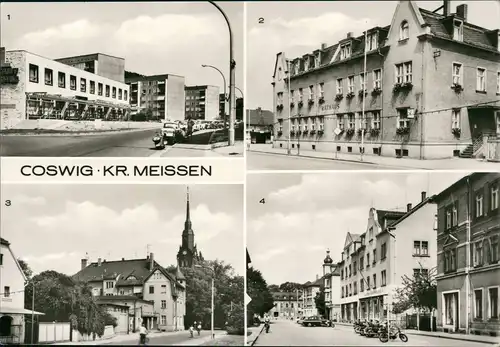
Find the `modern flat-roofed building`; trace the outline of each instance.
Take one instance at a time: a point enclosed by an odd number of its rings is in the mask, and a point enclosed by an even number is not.
[[[143,114],[146,118],[145,120],[185,120],[185,78],[181,76],[169,74],[147,76],[136,74],[128,74],[125,81],[130,87],[130,103],[132,115]]]
[[[419,8],[414,1],[398,1],[390,26],[369,28],[366,33],[348,33],[340,40],[332,45],[322,44],[314,51],[295,58],[288,57],[282,52],[277,54],[273,76],[275,121],[275,147],[286,146],[289,139],[293,145],[306,149],[329,152],[361,153],[363,147],[366,154],[423,159],[465,157],[484,154],[489,143],[497,144],[500,134],[500,29],[490,30],[468,22],[468,4],[459,5],[451,14],[450,1],[445,0],[440,13]],[[366,71],[364,65],[366,51]]]
[[[77,120],[126,120],[129,115],[129,87],[124,83],[86,71],[23,50],[5,51],[5,60],[2,64],[2,75],[0,88],[1,106],[1,117],[0,128],[4,129],[13,127],[25,120],[32,119]]]
[[[215,86],[203,85],[201,86],[186,86],[186,98],[185,102],[186,114],[186,119],[211,121],[216,120],[219,116],[220,101],[219,96],[219,87]]]
[[[55,59],[55,61],[92,73],[104,77],[124,83],[125,81],[125,58],[117,57],[101,53],[95,53],[93,54],[89,54]]]

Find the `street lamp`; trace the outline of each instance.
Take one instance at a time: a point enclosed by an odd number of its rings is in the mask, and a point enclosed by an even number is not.
[[[226,94],[226,79],[224,75],[221,70],[214,66],[210,65],[202,64],[202,67],[205,68],[211,68],[219,72],[223,79],[223,86],[224,104],[223,108],[224,120],[224,125],[226,128],[226,103],[227,99]]]
[[[229,44],[230,52],[229,56],[230,86],[229,96],[230,100],[229,119],[229,146],[233,146],[235,139],[235,131],[234,127],[235,119],[236,108],[235,99],[235,68],[236,64],[234,60],[233,34],[231,26],[228,18],[225,12],[213,1],[207,1],[211,4],[216,7],[223,16],[227,24],[229,32]]]
[[[208,269],[212,271],[211,288],[211,338],[214,339],[214,294],[215,288],[214,283],[215,275],[215,271],[214,267],[199,265],[195,265],[195,267]]]

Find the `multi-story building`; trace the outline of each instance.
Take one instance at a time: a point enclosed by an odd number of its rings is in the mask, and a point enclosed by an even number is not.
[[[341,315],[343,321],[352,321],[358,319],[396,319],[390,316],[395,298],[396,290],[402,286],[402,279],[405,275],[411,278],[415,273],[435,271],[436,263],[436,245],[433,240],[436,207],[423,191],[420,203],[414,207],[408,203],[406,212],[389,211],[370,209],[366,231],[362,234],[347,234],[341,262]]]
[[[341,307],[340,303],[341,297],[340,266],[336,263],[335,264],[330,256],[330,251],[328,250],[325,258],[323,262],[323,283],[325,299],[325,318],[335,321],[339,320],[341,316]]]
[[[185,93],[184,89],[185,85],[185,77],[169,74],[146,76],[138,74],[126,73],[125,81],[130,87],[130,103],[132,115],[140,120],[154,120],[158,121],[169,120],[173,121],[185,119],[185,109],[184,107]]]
[[[55,61],[95,74],[104,77],[123,83],[125,82],[125,77],[124,73],[125,69],[125,58],[117,57],[101,53],[95,53],[93,54],[89,54],[77,56],[55,59]]]
[[[306,317],[318,316],[318,311],[316,305],[316,295],[319,293],[324,280],[317,275],[315,281],[308,281],[302,285],[303,303],[303,315]]]
[[[246,118],[246,126],[247,138],[253,143],[269,143],[271,140],[273,128],[273,123],[274,115],[271,111],[267,110],[262,110],[260,107],[254,110],[246,110],[247,115]]]
[[[133,325],[134,329],[138,327],[136,322],[145,323],[148,329],[155,329],[167,331],[184,330],[185,300],[185,278],[178,267],[176,274],[170,274],[154,260],[154,256],[151,252],[146,259],[140,259],[108,261],[99,258],[97,262],[87,265],[87,259],[82,259],[81,270],[72,277],[75,281],[88,283],[92,286],[93,294],[101,300],[107,300],[118,295],[121,303],[126,302],[134,313]],[[153,308],[152,313],[141,309],[141,316],[136,315],[137,302],[131,302],[131,298],[142,299],[147,304],[151,304]]]
[[[28,119],[81,120],[123,120],[129,117],[129,87],[124,83],[43,57],[26,51],[5,51],[5,62],[2,62],[2,74],[0,90],[0,96],[2,101],[1,120],[0,125],[2,129],[11,128]]]
[[[459,156],[470,156],[483,150],[483,144],[500,136],[500,30],[489,30],[467,22],[468,8],[466,4],[458,6],[455,13],[451,14],[449,1],[445,0],[442,14],[418,8],[414,1],[399,1],[390,26],[372,28],[359,36],[349,33],[343,39],[331,46],[324,44],[318,49],[301,57],[288,59],[283,52],[277,55],[273,77],[276,147],[287,147],[290,132],[292,147],[299,146],[305,149],[331,152],[364,153],[378,155],[426,159]]]
[[[498,336],[500,331],[499,316],[500,263],[499,252],[500,222],[499,197],[500,177],[499,173],[473,173],[462,178],[440,193],[435,198],[438,208],[437,239],[438,246],[437,307],[437,326],[438,330],[446,332],[463,332]]]
[[[219,116],[220,103],[219,94],[219,87],[215,86],[203,85],[201,86],[186,86],[185,91],[186,95],[185,100],[185,105],[186,119],[195,120],[215,121]]]
[[[25,287],[27,279],[16,257],[13,252],[10,243],[6,240],[0,237],[0,332],[0,343],[5,344],[24,344],[26,328],[25,325],[25,315],[29,315],[33,314],[37,316],[44,314],[42,313],[25,309]]]
[[[302,317],[304,314],[304,307],[303,296],[300,290],[294,293],[290,292],[273,292],[272,294],[274,303],[274,307],[270,310],[269,314],[276,319],[294,319],[297,317]]]

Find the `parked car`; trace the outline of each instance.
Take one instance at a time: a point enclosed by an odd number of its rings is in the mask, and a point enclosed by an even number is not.
[[[298,324],[302,324],[302,323],[305,318],[306,317],[298,317],[296,320],[296,321]]]
[[[322,326],[323,324],[323,320],[321,317],[315,316],[310,316],[312,317],[307,317],[304,319],[303,320],[301,324],[304,326],[308,327],[317,326]]]

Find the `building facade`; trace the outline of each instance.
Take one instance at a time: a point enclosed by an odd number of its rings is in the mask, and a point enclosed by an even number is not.
[[[123,83],[25,51],[5,51],[5,60],[2,64],[2,75],[0,89],[0,96],[2,101],[0,128],[5,129],[12,128],[25,120],[34,119],[75,120],[124,120],[129,118],[129,86]]]
[[[322,276],[324,290],[325,300],[325,318],[334,321],[339,321],[341,314],[341,307],[340,303],[341,295],[340,266],[336,263],[335,264],[330,256],[330,251],[328,250],[325,258],[323,262],[323,278]]]
[[[370,209],[366,231],[361,234],[347,234],[341,262],[341,320],[351,322],[358,319],[379,320],[387,319],[394,320],[399,318],[391,313],[395,299],[396,290],[402,286],[402,280],[403,276],[413,277],[417,273],[434,271],[436,266],[436,245],[434,241],[434,230],[436,207],[423,191],[420,203],[414,207],[408,203],[406,212],[389,211]]]
[[[204,85],[202,86],[186,86],[185,91],[186,95],[185,102],[186,119],[193,120],[215,121],[219,116],[220,110],[219,87],[215,86]]]
[[[438,207],[438,224],[437,231],[438,253],[437,302],[438,308],[437,329],[445,332],[464,332],[474,334],[498,335],[500,331],[498,292],[500,288],[500,267],[499,250],[500,222],[499,197],[500,175],[496,173],[474,173],[461,179],[436,196],[435,200]]]
[[[177,255],[177,259],[178,267],[183,268],[191,268],[197,264],[203,262],[204,260],[202,253],[198,251],[197,246],[194,240],[194,232],[192,228],[192,223],[190,217],[190,204],[189,187],[187,192],[186,207],[186,219],[184,225],[184,229],[182,233],[182,242],[180,246]]]
[[[112,299],[114,304],[127,304],[131,313],[130,319],[131,331],[135,331],[143,322],[149,330],[171,331],[184,330],[185,300],[185,279],[178,268],[176,274],[170,274],[154,260],[154,254],[150,253],[146,259],[140,259],[108,261],[99,258],[97,262],[87,265],[87,259],[82,259],[81,270],[72,277],[76,282],[85,282],[92,286],[92,293],[102,302],[108,302]]]
[[[273,292],[272,294],[274,303],[274,307],[269,312],[270,316],[275,319],[286,319],[291,320],[295,319],[304,315],[304,298],[300,290],[294,293],[286,292]]]
[[[101,53],[90,54],[56,59],[54,60],[57,62],[62,63],[100,76],[123,83],[125,82],[125,58],[117,57]]]
[[[293,147],[329,152],[359,153],[363,150],[367,154],[425,159],[459,156],[469,157],[482,152],[486,143],[500,138],[500,51],[499,30],[488,30],[467,22],[467,5],[458,6],[455,14],[450,13],[449,1],[444,1],[444,13],[440,14],[418,8],[413,1],[399,1],[390,26],[372,28],[359,37],[350,32],[342,40],[331,46],[324,44],[318,49],[299,58],[289,59],[282,53],[277,54],[273,78],[273,89],[275,116],[275,147],[287,147],[289,138]],[[364,65],[366,51],[366,72]]]
[[[274,115],[271,111],[267,110],[263,110],[260,108],[253,110],[246,110],[247,115],[246,118],[246,126],[247,138],[253,143],[270,143],[272,139],[273,129],[273,123]]]
[[[97,297],[97,303],[117,319],[118,326],[115,328],[115,332],[119,331],[121,332],[132,333],[138,331],[141,325],[145,324],[146,328],[150,330],[155,330],[154,321],[155,314],[154,311],[154,303],[140,298],[138,295],[107,295]],[[123,311],[127,311],[127,323],[124,322]]]
[[[304,284],[302,288],[303,298],[303,315],[306,317],[318,316],[318,312],[315,299],[317,294],[320,292],[321,287],[323,284],[323,278],[319,278],[318,275],[315,281],[309,281]]]
[[[240,98],[236,98],[235,103],[236,109],[236,113],[235,117],[236,121],[243,121],[244,107],[244,100],[241,96]],[[229,107],[229,101],[224,102],[224,94],[220,94],[219,97],[219,118],[220,120],[224,120],[226,115],[229,113],[225,112],[224,113],[225,107]]]
[[[176,121],[181,121],[185,119],[185,109],[184,107],[185,93],[184,89],[185,85],[185,77],[169,74],[147,76],[136,74],[127,74],[125,80],[130,87],[130,105],[133,116],[137,118],[142,117],[138,120],[146,120],[163,121],[167,120]]]

